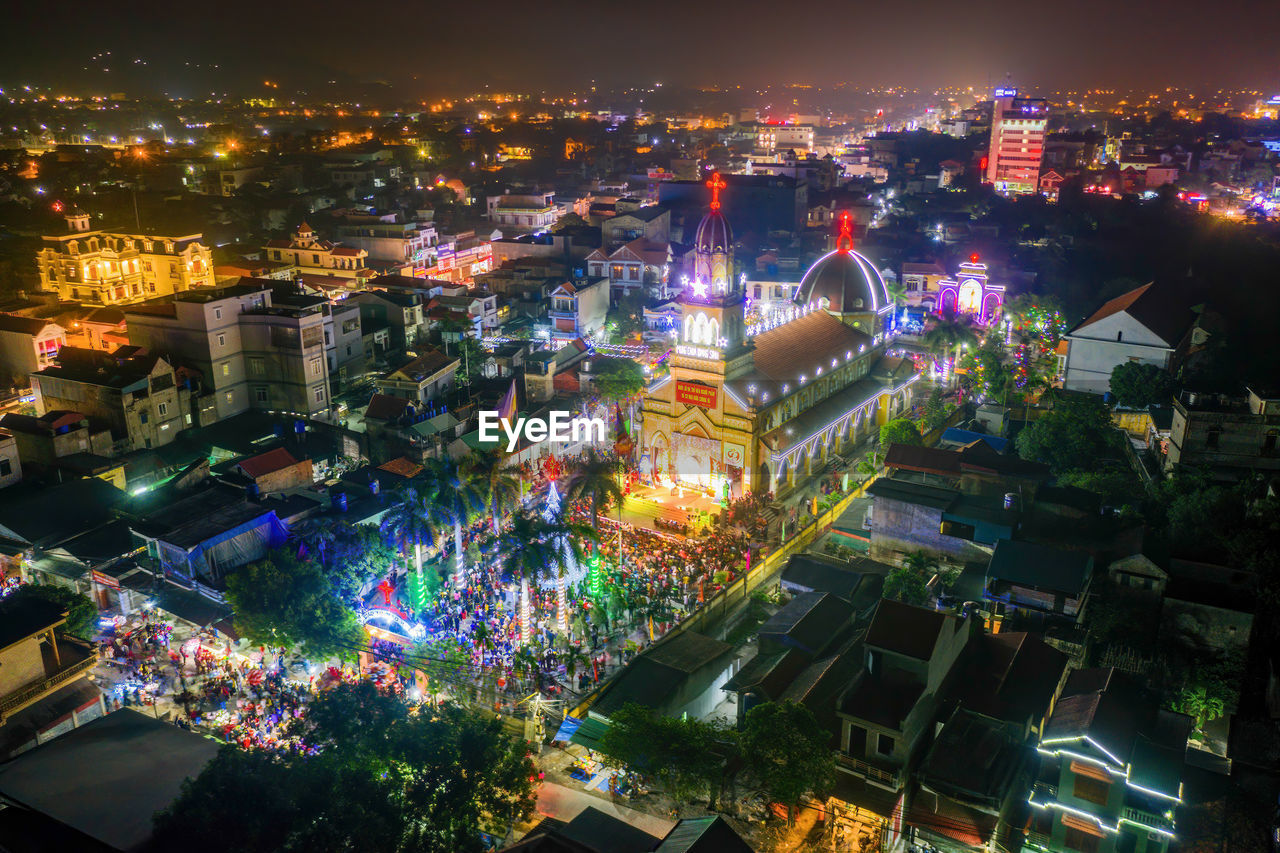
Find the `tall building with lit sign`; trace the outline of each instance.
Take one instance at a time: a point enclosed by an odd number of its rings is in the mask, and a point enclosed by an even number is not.
[[[1016,89],[996,89],[994,93],[990,145],[987,161],[986,181],[994,185],[997,191],[1009,195],[1036,193],[1043,152],[1045,133],[1048,117],[1047,103],[1044,99],[1019,97]]]

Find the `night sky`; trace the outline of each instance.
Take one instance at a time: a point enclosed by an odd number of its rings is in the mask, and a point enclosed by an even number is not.
[[[998,85],[1009,72],[1016,84],[1046,88],[1105,86],[1280,87],[1275,41],[1280,31],[1280,4],[1251,0],[1132,2],[1081,0],[1070,2],[900,2],[797,4],[748,0],[654,0],[631,4],[634,13],[606,0],[375,3],[214,0],[204,3],[146,3],[10,4],[0,31],[0,85],[69,85],[99,91],[163,91],[183,95],[259,91],[265,78],[283,82],[281,92],[384,81],[405,95],[430,96],[488,85],[521,90],[543,87],[557,93],[591,86],[678,85],[745,85],[798,82],[867,86]]]

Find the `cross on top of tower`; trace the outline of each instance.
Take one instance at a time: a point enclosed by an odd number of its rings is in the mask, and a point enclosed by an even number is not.
[[[845,210],[840,217],[840,233],[837,239],[836,247],[838,251],[847,253],[853,251],[854,241],[852,230],[852,221],[849,212]]]
[[[721,207],[721,203],[719,199],[719,191],[727,186],[727,185],[718,172],[714,172],[711,178],[705,183],[712,190],[712,198],[710,204],[710,211],[718,211]]]

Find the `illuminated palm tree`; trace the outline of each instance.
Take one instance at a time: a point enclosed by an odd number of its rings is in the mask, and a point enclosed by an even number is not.
[[[454,529],[455,564],[456,582],[461,587],[464,582],[465,555],[462,532],[484,505],[471,479],[462,472],[453,461],[436,461],[428,468],[431,485],[431,502],[438,517],[444,518]]]
[[[422,572],[422,547],[436,544],[439,536],[441,518],[429,496],[410,483],[406,483],[396,491],[397,501],[383,517],[380,528],[384,534],[390,536],[407,560],[411,547],[413,554],[413,563],[416,571]]]
[[[566,498],[571,501],[589,499],[591,503],[592,527],[598,529],[599,512],[615,502],[620,508],[623,500],[623,493],[619,478],[623,470],[623,463],[616,457],[601,453],[590,447],[584,457],[571,468],[566,488]]]
[[[952,318],[940,318],[934,322],[923,338],[924,345],[933,352],[942,356],[944,360],[944,382],[950,382],[954,365],[962,350],[978,344],[978,337],[972,326],[965,321]]]
[[[461,470],[462,476],[471,483],[477,494],[488,510],[494,532],[498,530],[502,518],[519,503],[520,487],[513,468],[507,464],[507,456],[496,452],[479,453],[474,452],[462,461]]]

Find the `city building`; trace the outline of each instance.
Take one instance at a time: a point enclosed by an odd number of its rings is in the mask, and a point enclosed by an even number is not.
[[[1280,471],[1280,393],[1245,388],[1242,396],[1189,392],[1184,392],[1173,403],[1172,423],[1167,441],[1163,442],[1165,467],[1169,470],[1182,466],[1208,469],[1220,478],[1235,479],[1246,476],[1250,471]]]
[[[64,634],[67,613],[53,603],[30,600],[7,610],[0,619],[0,758],[8,758],[102,716],[105,710],[100,691],[87,677],[99,658],[94,646]]]
[[[608,277],[611,295],[614,301],[636,290],[651,291],[656,298],[665,298],[669,272],[673,259],[669,244],[655,242],[641,236],[609,252],[602,248],[594,250],[586,256],[588,275],[593,278]]]
[[[1064,388],[1100,394],[1109,392],[1111,372],[1120,364],[1131,362],[1155,365],[1171,372],[1176,368],[1179,351],[1196,317],[1187,304],[1170,288],[1151,282],[1107,302],[1066,334],[1067,347]]]
[[[512,193],[508,191],[502,195],[488,197],[486,201],[489,220],[498,227],[521,232],[529,232],[548,229],[566,212],[562,205],[556,204],[553,191],[534,193]]]
[[[267,260],[292,264],[300,274],[334,279],[349,280],[353,287],[355,282],[363,283],[374,276],[376,272],[368,267],[368,250],[351,246],[345,246],[321,239],[304,221],[290,239],[270,240],[264,248]]]
[[[610,301],[610,290],[603,279],[593,279],[588,281],[562,282],[549,296],[548,318],[551,323],[551,333],[553,340],[568,340],[591,336],[603,328]]]
[[[1187,742],[1193,723],[1191,717],[1159,709],[1155,702],[1141,694],[1119,670],[1087,669],[1071,672],[1041,737],[1038,749],[1041,759],[1040,775],[1031,793],[1032,816],[1025,849],[1044,851],[1072,851],[1164,853],[1177,838],[1176,815],[1183,798],[1182,773]]]
[[[191,400],[199,388],[161,355],[138,352],[138,347],[128,346],[109,354],[103,351],[68,347],[63,349],[57,364],[30,375],[38,413],[74,413],[96,419],[108,426],[112,435],[112,448],[109,456],[164,446],[172,442],[179,431],[193,424]],[[64,428],[55,422],[49,425],[56,432]]]
[[[755,147],[769,153],[780,150],[800,150],[808,152],[814,150],[815,130],[813,126],[805,124],[798,125],[774,123],[765,123],[758,128]]]
[[[235,286],[178,294],[175,298],[128,307],[126,312],[130,342],[151,352],[160,353],[201,372],[201,395],[194,404],[197,425],[206,425],[252,408],[294,413],[309,416],[328,412],[330,404],[328,365],[324,336],[327,300],[283,288],[279,305],[273,297],[281,282],[245,279]]]
[[[994,93],[990,141],[985,178],[987,182],[993,184],[998,192],[1009,195],[1037,193],[1049,108],[1045,99],[1020,97],[1016,89],[996,89]]]
[[[20,450],[15,434],[3,428],[2,423],[4,419],[0,418],[0,489],[21,481],[23,475]]]
[[[169,236],[131,233],[121,230],[90,230],[89,215],[76,208],[66,216],[69,233],[44,237],[44,247],[37,255],[36,262],[42,290],[56,293],[59,300],[90,305],[116,305],[132,303],[214,285],[214,272],[210,250],[201,241],[202,235]]]
[[[424,329],[424,309],[422,297],[417,292],[404,292],[389,290],[369,290],[355,293],[347,299],[348,304],[355,303],[359,309],[362,329],[388,328],[390,349],[403,351],[416,345],[420,328]]]
[[[436,265],[435,249],[439,240],[433,223],[416,221],[400,222],[398,214],[347,214],[335,231],[343,245],[365,251],[370,262],[411,265],[414,271]]]
[[[1073,625],[1083,614],[1092,580],[1094,560],[1087,552],[1072,551],[1028,541],[1004,539],[997,543],[987,568],[983,594],[986,600],[993,603],[996,619],[1009,618],[1021,614],[1056,617]]]
[[[378,394],[423,403],[439,400],[453,388],[460,361],[457,357],[449,356],[433,348],[429,349],[410,361],[379,378],[376,382]]]
[[[0,313],[0,370],[8,374],[14,385],[24,385],[28,374],[53,364],[62,348],[66,346],[66,332],[60,325],[48,320],[5,313]]]
[[[114,452],[115,442],[110,430],[101,424],[94,426],[86,416],[78,412],[58,411],[47,411],[39,417],[10,412],[0,417],[0,427],[11,435],[15,442],[19,457],[30,468],[47,468],[57,465],[59,460],[84,454],[93,456],[108,457]]]

